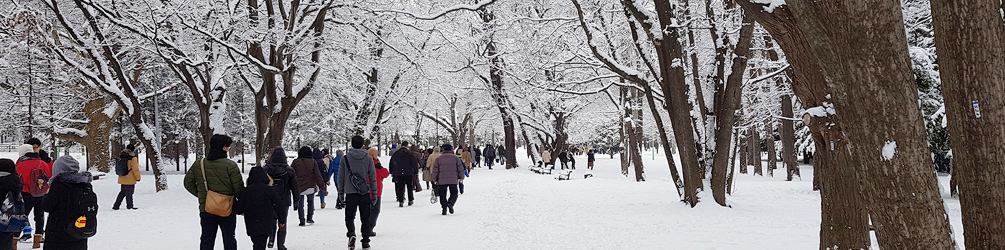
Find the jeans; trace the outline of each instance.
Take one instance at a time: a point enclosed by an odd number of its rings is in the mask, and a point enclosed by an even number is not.
[[[414,189],[415,187],[413,181],[413,176],[409,175],[407,176],[402,176],[397,178],[398,180],[394,183],[395,185],[396,201],[401,202],[405,201],[405,194],[407,190],[407,201],[414,201]]]
[[[309,195],[301,195],[300,201],[298,203],[298,213],[301,225],[305,223],[305,219],[304,214],[307,209],[307,215],[306,219],[313,221],[314,209],[314,195],[313,194]],[[306,201],[307,205],[305,209],[304,205],[304,201]]]
[[[204,212],[200,213],[202,231],[200,249],[203,250],[213,250],[215,244],[217,233],[217,229],[219,228],[223,236],[223,244],[225,250],[237,250],[237,244],[235,231],[236,227],[236,216],[232,215],[227,217],[222,217]]]
[[[276,242],[280,249],[285,248],[285,244],[287,233],[287,226],[289,211],[289,206],[285,206],[278,211],[277,212],[277,218],[278,226],[276,232],[269,236],[269,242]]]
[[[363,238],[361,242],[366,243],[370,242],[369,237],[369,233],[372,228],[370,219],[372,206],[371,200],[367,194],[346,194],[345,197],[346,202],[345,213],[345,219],[347,231],[346,237],[355,235],[355,225],[354,223],[357,210],[359,211],[361,223],[361,234]]]
[[[320,202],[323,203],[325,203],[325,191],[319,191],[319,194],[318,194]]]
[[[375,202],[371,202],[372,208],[371,206],[370,217],[370,228],[369,232],[373,232],[374,227],[375,228],[376,224],[381,208],[381,201],[382,201],[381,197],[377,197]]]
[[[26,215],[34,210],[34,220],[35,224],[32,227],[35,235],[40,235],[44,234],[45,224],[45,219],[44,212],[41,206],[44,196],[40,197],[33,197],[29,192],[23,192],[22,195],[25,205],[25,213]]]
[[[126,203],[126,207],[130,209],[134,208],[133,196],[135,189],[135,185],[122,185],[119,193],[113,206],[113,209],[119,209],[124,197]]]
[[[442,208],[452,207],[456,203],[457,199],[458,191],[458,184],[448,184],[446,185],[437,185],[435,188],[440,200],[440,204]],[[450,195],[449,199],[447,196],[447,192],[449,189]]]

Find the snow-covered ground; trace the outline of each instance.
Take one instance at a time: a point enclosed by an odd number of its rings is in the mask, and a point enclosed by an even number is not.
[[[695,209],[681,203],[671,183],[664,156],[644,154],[648,182],[636,182],[620,174],[620,163],[606,155],[599,155],[593,178],[584,179],[586,156],[577,156],[577,170],[572,174],[573,180],[559,181],[553,176],[535,174],[527,170],[530,160],[522,159],[521,168],[512,170],[475,169],[466,181],[466,192],[458,198],[455,215],[440,216],[439,205],[429,204],[430,192],[425,190],[416,194],[416,205],[399,209],[394,199],[393,182],[385,180],[383,207],[372,244],[373,249],[814,249],[818,247],[820,212],[820,195],[812,190],[812,166],[802,166],[803,179],[789,182],[782,177],[738,175],[733,195],[727,198],[732,209],[716,205],[708,192],[701,193],[702,201]],[[169,175],[169,190],[155,194],[152,175],[144,175],[135,192],[137,210],[110,210],[120,186],[113,177],[93,182],[102,206],[98,217],[99,232],[90,242],[91,249],[198,249],[200,230],[196,198],[183,189],[183,175]],[[334,210],[333,203],[329,208],[316,210],[315,224],[305,227],[291,227],[287,246],[291,249],[342,249],[346,244],[343,210]],[[939,176],[956,239],[962,248],[962,230],[959,201],[948,196],[948,176]],[[251,249],[251,243],[244,230],[243,218],[238,217],[238,235],[239,249]],[[296,211],[291,211],[290,223],[297,224]],[[13,154],[0,152],[0,158],[12,158]],[[28,249],[29,243],[22,243],[20,247]]]

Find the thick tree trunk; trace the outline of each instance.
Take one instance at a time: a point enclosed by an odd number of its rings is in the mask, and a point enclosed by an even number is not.
[[[715,111],[715,132],[714,139],[716,143],[715,150],[712,157],[712,170],[710,184],[715,201],[722,206],[726,206],[725,197],[727,182],[728,165],[731,143],[722,143],[729,141],[734,130],[733,128],[736,121],[736,111],[741,105],[741,94],[744,75],[746,71],[748,54],[750,49],[754,26],[752,17],[745,14],[731,66],[731,72],[725,84],[725,91],[721,94],[716,96]]]
[[[751,135],[749,143],[750,149],[750,163],[753,168],[753,174],[763,176],[762,171],[762,164],[761,157],[762,153],[760,145],[760,135],[757,130],[755,125],[749,129]]]
[[[932,0],[933,23],[936,33],[936,38],[948,126],[953,153],[953,175],[957,180],[962,211],[965,242],[967,249],[1005,249],[1005,161],[1002,157],[1005,153],[1005,56],[1005,48],[1002,43],[1005,39],[1005,23],[1002,19],[1001,11],[1005,11],[1005,3],[999,4],[994,1],[961,1]]]
[[[835,140],[835,150],[829,150],[829,144],[815,142],[816,152],[828,152],[818,154],[814,166],[814,180],[819,180],[821,201],[820,249],[868,249],[871,244],[869,232],[869,225],[868,210],[861,192],[861,180],[855,167],[856,163],[848,152],[848,145],[846,140]],[[827,129],[830,117],[813,118],[811,129],[814,140],[825,141],[830,141],[841,136],[839,129],[833,127]]]
[[[876,230],[879,246],[884,249],[953,249],[954,245],[949,224],[937,185],[928,148],[925,141],[925,133],[918,104],[918,91],[911,71],[900,1],[892,0],[863,0],[854,2],[804,1],[788,1],[799,28],[804,32],[821,68],[827,84],[832,89],[836,116],[844,124],[855,124],[856,129],[844,131],[850,143],[851,153],[859,158],[860,164],[856,164],[866,179],[863,189],[870,207],[870,217]],[[896,176],[898,181],[890,181],[890,176]]]
[[[787,180],[791,181],[794,176],[799,176],[799,169],[797,163],[795,148],[795,136],[793,120],[788,119],[782,119],[781,122],[780,132],[782,144],[782,160],[786,167],[787,176]],[[791,96],[787,94],[781,96],[782,116],[788,118],[794,118],[793,106]]]
[[[118,116],[119,110],[117,107],[112,116],[108,116],[104,112],[107,105],[103,95],[97,95],[98,97],[90,100],[85,103],[82,111],[89,122],[85,126],[86,137],[71,133],[55,133],[56,138],[63,140],[79,143],[85,147],[87,160],[87,166],[89,170],[94,169],[106,173],[111,171],[112,157],[110,153],[111,133],[114,126],[114,121]]]
[[[748,172],[747,169],[749,158],[750,160],[749,151],[748,141],[749,134],[746,130],[741,133],[748,133],[743,136],[740,139],[739,145],[738,146],[739,154],[738,158],[740,159],[739,169],[740,167],[739,174],[745,174]]]

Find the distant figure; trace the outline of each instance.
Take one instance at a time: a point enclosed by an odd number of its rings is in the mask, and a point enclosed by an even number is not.
[[[235,214],[244,215],[247,234],[251,238],[254,250],[266,250],[266,242],[275,229],[278,216],[278,213],[286,208],[281,204],[280,199],[275,190],[270,186],[270,180],[265,170],[261,167],[253,167],[250,171],[247,180],[247,187],[243,190],[235,204],[233,209]]]
[[[328,173],[328,162],[326,156],[328,153],[323,150],[319,148],[315,148],[313,152],[312,151],[312,156],[316,163],[317,168],[322,177],[322,181],[324,188],[321,189],[326,191],[329,184],[329,180],[327,179]],[[320,208],[324,209],[326,206],[325,200],[326,192],[318,192],[318,196],[320,201]]]
[[[396,201],[399,203],[399,207],[403,207],[405,200],[407,190],[407,196],[408,206],[412,206],[414,203],[415,178],[419,170],[419,160],[416,158],[414,153],[407,150],[399,150],[392,155],[391,157],[389,166],[395,188]],[[410,144],[407,142],[402,142],[402,147],[406,147]]]
[[[125,175],[118,176],[118,182],[121,186],[120,191],[112,208],[114,210],[119,210],[122,202],[124,198],[126,202],[126,208],[132,210],[137,209],[134,205],[133,195],[135,191],[135,186],[141,179],[141,175],[139,171],[138,159],[135,156],[135,152],[131,151],[127,146],[127,149],[123,149],[120,153],[119,158],[116,163],[117,173],[121,163],[126,168]]]
[[[336,155],[333,160],[329,164],[328,175],[326,178],[327,183],[325,184],[331,185],[331,181],[337,181],[336,175],[339,171],[341,159],[342,159],[345,153],[341,150],[336,150]],[[341,195],[337,195],[336,209],[340,209],[345,208],[344,195],[339,194]],[[324,207],[324,202],[321,206]]]
[[[299,226],[306,226],[307,223],[313,224],[314,206],[314,194],[326,191],[326,185],[317,166],[317,162],[313,158],[313,152],[310,147],[304,146],[298,152],[298,158],[293,161],[291,165],[295,172],[299,190],[300,200],[295,207],[298,211],[298,216],[300,221]],[[304,201],[306,201],[306,206],[304,206]],[[305,216],[305,209],[306,211],[306,219]]]
[[[506,147],[505,149],[504,145],[501,144],[496,147],[496,157],[501,166],[502,165],[505,166],[506,162]]]
[[[589,170],[593,170],[595,160],[595,154],[594,150],[590,149],[587,154],[588,158],[588,168]]]
[[[561,169],[564,170],[568,168],[569,166],[569,155],[568,151],[562,150],[558,155],[558,157],[561,164]]]
[[[376,236],[376,234],[373,230],[375,226],[381,210],[381,199],[384,179],[390,176],[389,172],[378,160],[378,152],[377,148],[370,148],[368,151],[369,156],[374,159],[374,164],[377,190],[372,196],[370,218],[370,229],[368,230],[371,237]]]
[[[472,152],[473,160],[472,164],[472,168],[480,167],[481,165],[482,154],[483,154],[481,149],[477,146],[473,146],[470,151]]]
[[[435,159],[432,176],[433,179],[436,184],[437,192],[440,197],[440,202],[442,210],[442,215],[446,215],[448,211],[452,214],[454,213],[454,205],[457,199],[458,188],[457,183],[464,178],[464,166],[461,159],[451,154],[453,147],[449,144],[444,144],[441,148],[444,154]],[[447,194],[448,189],[450,193],[449,200]]]
[[[551,165],[551,169],[554,169],[554,164],[552,161],[551,156],[551,152],[546,146],[544,150],[542,150],[541,156],[543,164],[542,168],[547,168],[548,165]]]
[[[426,183],[428,189],[435,188],[435,185],[429,186],[436,183],[432,177],[432,171],[435,166],[435,160],[442,155],[442,151],[438,147],[434,147],[436,148],[427,149],[428,156],[426,162],[425,167],[423,170],[423,179]]]
[[[485,158],[485,162],[487,167],[491,170],[493,166],[496,157],[496,153],[497,153],[493,145],[490,144],[485,147],[483,154]]]

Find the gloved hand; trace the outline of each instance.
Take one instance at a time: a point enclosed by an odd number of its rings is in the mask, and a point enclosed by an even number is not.
[[[378,199],[371,199],[371,207],[375,207],[379,204],[380,200]]]

